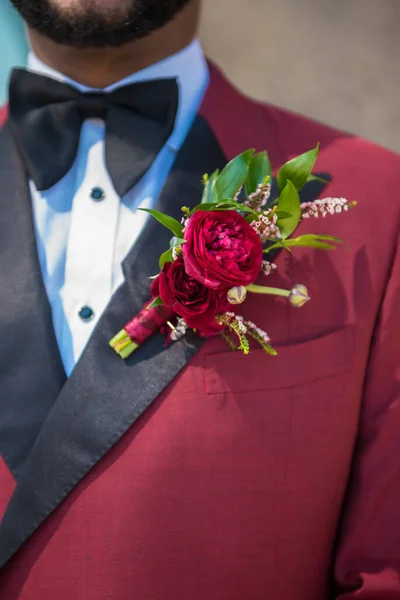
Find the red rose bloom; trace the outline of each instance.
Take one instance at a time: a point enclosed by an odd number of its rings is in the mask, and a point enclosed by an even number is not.
[[[213,289],[222,288],[226,290],[237,285],[246,286],[254,282],[260,273],[262,261],[262,244],[258,236],[243,217],[235,211],[231,210],[223,211],[204,211],[198,210],[188,220],[184,236],[186,243],[182,245],[182,250],[186,271],[191,277],[208,287]]]
[[[172,309],[175,313],[184,318],[190,328],[212,332],[215,315],[228,311],[230,305],[227,300],[225,292],[213,290],[201,284],[186,273],[183,259],[180,257],[173,262],[165,264],[160,274],[153,282],[151,288],[152,297],[160,296],[164,304]]]

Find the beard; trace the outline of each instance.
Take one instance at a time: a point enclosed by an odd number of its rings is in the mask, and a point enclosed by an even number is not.
[[[154,31],[163,27],[175,17],[191,0],[10,0],[28,26],[48,38],[59,44],[85,49],[122,46],[130,42],[147,36]]]

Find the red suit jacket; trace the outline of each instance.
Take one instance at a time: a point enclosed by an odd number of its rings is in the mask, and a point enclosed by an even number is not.
[[[268,149],[274,167],[321,142],[317,171],[331,175],[327,189],[305,188],[303,201],[318,193],[358,200],[358,209],[332,218],[302,222],[301,232],[328,233],[345,239],[347,246],[330,254],[307,248],[278,255],[279,275],[270,276],[270,285],[305,283],[313,300],[298,311],[283,300],[253,296],[246,302],[244,314],[268,332],[280,353],[275,359],[256,349],[247,357],[230,351],[220,338],[180,341],[164,349],[162,338],[154,337],[124,363],[108,347],[107,342],[141,306],[148,295],[148,276],[154,272],[162,226],[150,225],[124,263],[126,282],[114,296],[71,377],[66,381],[53,332],[50,309],[40,275],[26,176],[6,119],[0,134],[0,508],[0,600],[316,600],[391,600],[400,596],[400,360],[399,157],[368,142],[239,95],[212,66],[211,83],[199,114],[162,192],[160,206],[178,214],[181,206],[199,202],[201,176],[247,148]]]

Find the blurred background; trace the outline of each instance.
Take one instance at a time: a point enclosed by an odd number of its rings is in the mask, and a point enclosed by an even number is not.
[[[294,110],[343,129],[357,133],[400,152],[400,0],[204,0],[202,39],[205,50],[245,92],[254,97]]]
[[[10,6],[7,0],[0,0],[0,104],[3,104],[6,96],[6,87],[10,66],[16,66],[23,65],[26,57],[27,47],[23,24],[15,12]]]
[[[400,152],[400,0],[204,0],[204,9],[200,36],[207,54],[224,69],[229,78],[249,95],[299,112],[341,128],[354,132]],[[21,64],[25,60],[26,50],[22,26],[5,0],[0,0],[0,100],[4,101],[7,75],[10,64]]]

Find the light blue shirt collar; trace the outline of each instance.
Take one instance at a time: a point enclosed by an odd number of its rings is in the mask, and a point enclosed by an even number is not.
[[[110,92],[119,87],[137,82],[166,78],[176,78],[179,86],[179,102],[174,131],[167,142],[168,146],[176,152],[180,148],[187,133],[187,124],[193,107],[200,104],[209,80],[209,70],[199,41],[196,39],[184,49],[177,53],[172,55],[105,88],[104,92]],[[27,68],[31,71],[69,84],[82,92],[99,91],[99,90],[87,87],[69,78],[42,62],[31,49],[29,54]]]

